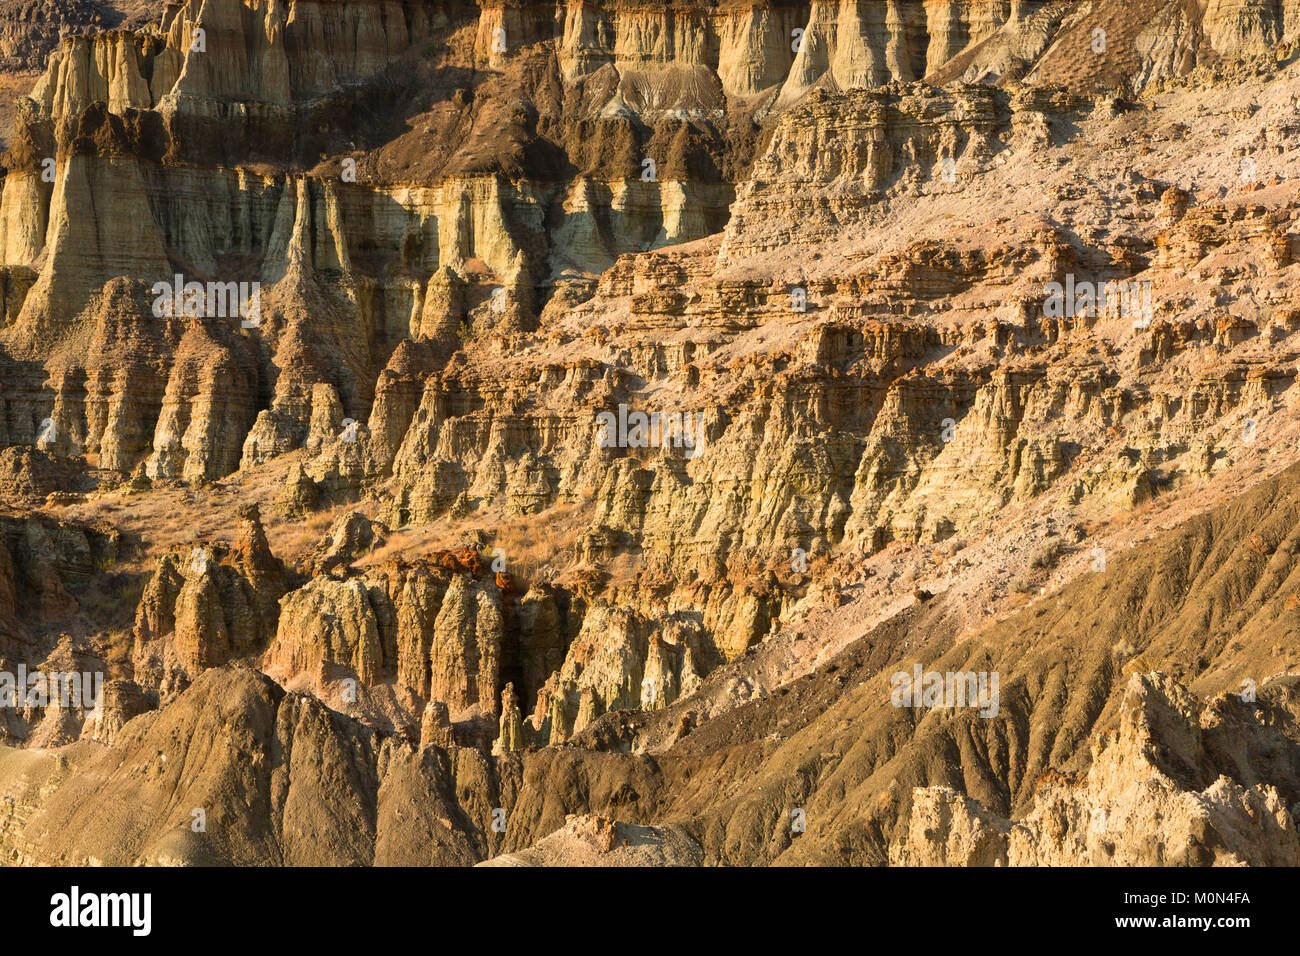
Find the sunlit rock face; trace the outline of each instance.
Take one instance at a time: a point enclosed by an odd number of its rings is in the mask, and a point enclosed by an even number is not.
[[[0,854],[17,863],[474,864],[1295,865],[1300,747],[1294,738],[1298,427],[1296,2],[941,0],[774,2],[183,2],[143,21],[124,6],[40,17],[0,4],[0,69],[26,93],[0,123],[0,676],[24,668],[89,674],[103,706],[34,699],[0,707]],[[897,676],[922,672],[984,693],[978,704],[896,695]],[[196,805],[223,822],[223,842],[202,841],[184,816]]]

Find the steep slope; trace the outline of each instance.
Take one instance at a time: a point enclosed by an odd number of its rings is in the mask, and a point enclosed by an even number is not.
[[[89,672],[105,683],[101,708],[27,699],[4,712],[0,844],[13,862],[498,863],[1296,863],[1293,681],[1300,329],[1296,235],[1300,4],[1249,0],[475,3],[180,0],[149,23],[62,39],[17,115],[0,194],[0,651],[5,669]],[[895,707],[894,676],[919,667],[995,689],[978,707]]]
[[[13,811],[2,832],[11,860],[28,862],[465,863],[499,850],[516,852],[566,824],[565,813],[597,813],[636,827],[668,827],[632,842],[667,840],[666,859],[681,859],[693,839],[707,863],[1097,863],[1149,864],[1231,862],[1295,865],[1300,849],[1290,807],[1300,801],[1300,739],[1296,734],[1295,589],[1300,576],[1294,540],[1300,508],[1300,467],[1142,546],[1031,607],[960,642],[930,626],[939,610],[919,607],[875,630],[816,672],[697,723],[693,699],[656,712],[618,711],[599,720],[569,745],[491,757],[443,739],[414,743],[376,733],[241,666],[208,670],[169,707],[128,721],[109,748],[87,741],[56,751],[8,751],[0,770]],[[978,668],[1002,674],[1000,706],[987,718],[970,709],[893,707],[889,674],[916,661],[937,672]],[[575,860],[558,835],[508,861]],[[700,696],[746,674],[743,667],[707,680]],[[1239,694],[1243,675],[1250,675],[1255,693]],[[794,809],[802,811],[803,832],[790,827]],[[1200,702],[1184,686],[1203,688]]]

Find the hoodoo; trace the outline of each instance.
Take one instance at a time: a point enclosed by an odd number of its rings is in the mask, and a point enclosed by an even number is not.
[[[1300,536],[1300,126],[1300,0],[745,0],[170,0],[0,4],[0,861],[23,865],[451,866],[506,865],[1200,866],[1300,864]]]

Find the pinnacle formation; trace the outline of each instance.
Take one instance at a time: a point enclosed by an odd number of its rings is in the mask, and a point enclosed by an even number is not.
[[[1300,856],[1300,0],[165,0],[4,0],[0,24],[0,861],[25,866],[1298,866]]]

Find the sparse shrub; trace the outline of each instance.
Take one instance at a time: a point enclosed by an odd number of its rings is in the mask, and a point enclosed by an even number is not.
[[[1010,585],[1011,590],[1018,594],[1023,594],[1033,592],[1036,588],[1032,581],[1027,576],[1017,576],[1011,580]]]
[[[1065,548],[1059,538],[1051,538],[1042,542],[1034,551],[1031,556],[1030,564],[1033,569],[1048,569],[1054,566]]]

